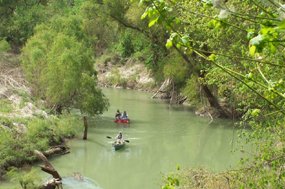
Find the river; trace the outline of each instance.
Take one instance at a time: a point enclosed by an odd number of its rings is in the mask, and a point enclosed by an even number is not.
[[[86,178],[85,187],[82,186],[78,188],[127,189],[156,189],[161,187],[163,174],[168,173],[175,170],[177,166],[182,168],[197,167],[203,167],[213,171],[219,171],[234,168],[238,165],[241,154],[237,152],[231,152],[237,148],[236,139],[236,131],[232,128],[233,122],[226,120],[216,120],[209,124],[210,119],[195,116],[193,112],[187,107],[183,106],[171,106],[161,101],[151,99],[151,94],[137,91],[112,89],[104,89],[104,92],[109,99],[111,106],[107,112],[90,124],[87,142],[80,139],[82,137],[70,141],[71,153],[63,156],[51,159],[51,162],[63,177],[68,177],[77,172]],[[113,137],[122,130],[124,138],[130,141],[125,148],[119,151],[114,151],[111,145],[112,140],[105,137],[108,136]],[[117,124],[113,122],[114,114],[118,108],[122,111],[126,110],[131,120],[131,124]],[[65,182],[68,186],[72,184],[71,180],[66,179]],[[92,183],[96,183],[97,187],[92,187]],[[66,189],[71,187],[63,187]]]

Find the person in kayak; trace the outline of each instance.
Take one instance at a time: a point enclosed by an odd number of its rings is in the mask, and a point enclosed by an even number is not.
[[[121,119],[128,119],[128,116],[126,111],[124,111],[121,117]]]
[[[116,136],[116,143],[122,143],[123,141],[123,137],[122,132],[118,132],[120,133]]]
[[[115,115],[115,119],[118,119],[116,120],[120,119],[121,115],[121,112],[118,110],[120,109],[118,109]]]

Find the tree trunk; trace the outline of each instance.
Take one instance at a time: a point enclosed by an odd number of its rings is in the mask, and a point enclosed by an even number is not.
[[[167,78],[160,87],[157,91],[151,98],[157,98],[157,96],[159,96],[158,98],[164,99],[168,99],[168,97],[170,98],[168,94],[171,89],[172,80],[169,78]],[[166,97],[167,98],[162,98],[162,96]]]
[[[84,131],[83,140],[87,140],[88,126],[87,117],[85,116],[83,116],[84,127]]]
[[[231,117],[229,112],[228,112],[221,107],[216,96],[213,95],[211,90],[209,89],[208,85],[204,84],[201,85],[203,91],[207,98],[209,102],[211,107],[215,108],[219,113],[220,114],[219,117],[224,118],[229,118]],[[192,63],[186,54],[185,54],[179,49],[175,46],[174,47],[187,63],[190,64],[193,69],[194,72],[198,77],[203,78],[205,77],[205,73],[201,70],[196,67],[193,62]]]
[[[212,93],[211,91],[207,85],[202,85],[202,88],[211,106],[212,107],[218,110],[220,117],[225,118],[229,118],[231,117],[229,112],[228,112],[221,107],[217,99]],[[157,38],[153,38],[151,34],[136,26],[126,22],[126,21],[119,18],[114,15],[110,15],[113,19],[117,21],[121,24],[128,28],[130,28],[137,31],[142,33],[152,41],[153,43],[159,45],[157,46],[162,46],[154,39],[158,39]],[[178,48],[174,45],[174,47],[182,57],[188,64],[190,64],[193,69],[195,74],[200,77],[200,72],[201,70],[192,62],[190,60],[186,54],[185,54]],[[154,60],[153,58],[154,64],[156,63],[159,56],[158,57],[156,53],[154,53]],[[168,38],[167,34],[164,38]],[[157,93],[153,96],[153,97],[157,95]]]
[[[170,104],[176,104],[177,103],[178,95],[177,91],[176,91],[174,82],[172,82],[172,89],[170,93],[170,95],[171,93]]]
[[[53,177],[53,179],[51,179],[46,183],[38,188],[43,189],[53,189],[61,187],[61,182],[62,178],[61,177],[57,171],[48,160],[45,155],[41,152],[36,150],[34,150],[34,154],[40,159],[44,162],[44,166],[40,166],[42,171],[46,172],[47,173],[52,175]]]
[[[202,87],[203,91],[207,98],[209,103],[210,103],[210,106],[215,108],[219,113],[220,114],[219,117],[222,118],[230,118],[230,114],[221,107],[217,99],[212,93],[208,87],[207,85],[203,85],[202,83]]]

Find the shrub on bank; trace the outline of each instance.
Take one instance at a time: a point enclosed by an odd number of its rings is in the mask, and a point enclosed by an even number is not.
[[[233,188],[237,188],[234,186],[236,186],[234,182],[233,183],[234,178],[234,174],[230,172],[218,173],[210,172],[204,169],[198,168],[200,169],[177,170],[177,172],[167,175],[164,178],[164,183],[162,189],[188,188],[195,189],[200,189],[205,188],[210,189],[214,189],[221,188],[219,189]]]
[[[70,137],[74,136],[82,125],[81,120],[76,117],[68,116],[64,115],[60,117],[54,117],[52,116],[46,119],[36,118],[27,121],[26,125],[21,127],[27,128],[21,130],[19,125],[9,126],[11,127],[4,126],[0,127],[0,169],[6,169],[10,166],[20,166],[25,163],[29,163],[35,160],[35,157],[32,152],[36,149],[42,151],[47,150],[50,146],[60,144],[63,142],[63,138]]]

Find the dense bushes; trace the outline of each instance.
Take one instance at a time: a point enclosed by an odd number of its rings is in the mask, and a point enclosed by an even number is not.
[[[13,125],[12,123],[8,126],[0,127],[0,168],[6,168],[11,165],[16,166],[21,166],[25,162],[30,162],[36,159],[35,158],[32,152],[36,149],[42,151],[46,150],[52,145],[61,144],[64,137],[71,137],[75,135],[78,131],[81,125],[81,121],[77,117],[73,117],[69,115],[64,115],[60,117],[54,117],[52,116],[47,119],[35,118],[30,119],[32,120],[15,120],[24,122],[26,126],[21,124]],[[5,119],[1,122],[4,123]]]

